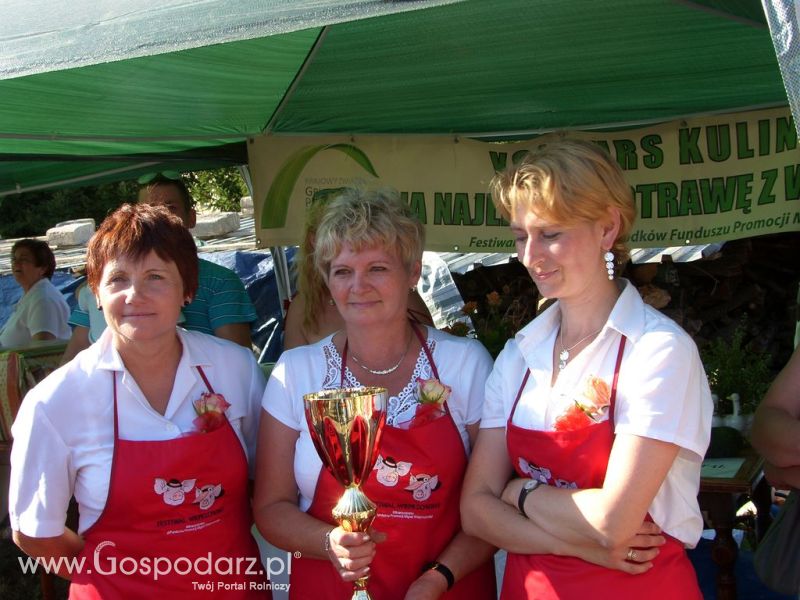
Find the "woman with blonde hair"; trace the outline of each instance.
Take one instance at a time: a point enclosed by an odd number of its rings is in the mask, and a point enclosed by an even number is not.
[[[258,529],[271,544],[302,556],[291,564],[290,597],[337,600],[351,596],[353,581],[369,573],[369,591],[378,599],[435,598],[493,599],[496,594],[492,559],[494,548],[461,532],[458,503],[468,455],[478,427],[486,377],[491,369],[491,358],[478,341],[450,335],[416,323],[408,315],[409,292],[420,276],[424,231],[422,225],[394,193],[348,189],[324,208],[316,235],[314,260],[344,321],[342,329],[313,344],[285,351],[273,370],[263,398],[254,508]],[[378,462],[364,485],[364,491],[379,507],[371,533],[349,533],[335,524],[330,513],[343,490],[322,466],[311,439],[304,414],[303,395],[327,388],[378,386],[388,389],[387,424],[383,431]],[[436,387],[441,396],[427,392]]]
[[[464,485],[462,519],[465,531],[509,551],[501,595],[502,599],[603,597],[616,598],[700,598],[696,576],[683,548],[695,546],[704,527],[697,500],[702,459],[709,440],[712,405],[708,385],[695,344],[678,325],[643,303],[633,285],[616,275],[627,254],[624,243],[635,216],[632,195],[619,167],[601,147],[584,141],[564,140],[548,143],[493,180],[493,199],[511,226],[519,256],[542,295],[558,301],[521,330],[503,349],[487,382],[481,429]]]
[[[284,332],[284,349],[286,350],[302,345],[314,343],[343,328],[344,322],[329,291],[324,279],[315,265],[314,254],[315,241],[320,219],[324,212],[326,200],[318,200],[308,209],[304,234],[295,262],[297,285],[297,293],[290,303],[285,319]],[[409,289],[409,314],[421,324],[432,325],[432,319],[427,307],[415,289]]]

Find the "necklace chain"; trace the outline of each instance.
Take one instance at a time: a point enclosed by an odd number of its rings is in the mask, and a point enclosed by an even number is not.
[[[565,368],[569,360],[571,351],[583,342],[596,335],[602,331],[602,326],[601,328],[580,339],[580,340],[572,345],[568,348],[565,348],[563,344],[563,328],[559,328],[559,344],[561,348],[559,355],[558,369],[561,371]]]
[[[410,348],[413,335],[411,335],[404,351],[397,363],[386,369],[378,370],[374,370],[363,364],[351,351],[350,356],[357,365],[366,371],[372,374],[381,376],[390,374],[397,370],[407,355]]]

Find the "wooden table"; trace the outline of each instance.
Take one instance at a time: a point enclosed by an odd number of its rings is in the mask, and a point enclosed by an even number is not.
[[[751,452],[741,457],[746,459],[734,476],[719,478],[701,478],[699,500],[700,506],[708,523],[716,532],[711,553],[712,559],[718,567],[717,578],[717,599],[722,600],[733,600],[737,597],[734,567],[738,553],[738,547],[732,534],[737,509],[742,504],[738,501],[742,495],[748,496],[757,507],[756,533],[758,541],[762,538],[770,522],[770,508],[771,500],[770,487],[763,475],[763,459]]]

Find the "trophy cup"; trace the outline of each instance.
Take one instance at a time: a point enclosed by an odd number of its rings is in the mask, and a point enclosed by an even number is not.
[[[369,529],[377,513],[376,505],[360,490],[361,484],[369,475],[377,458],[379,442],[385,421],[388,392],[384,387],[331,389],[304,395],[305,413],[313,443],[324,465],[335,479],[345,488],[342,496],[332,511],[332,515],[342,528],[349,532],[364,532]],[[368,576],[355,580],[352,600],[372,600],[366,588]]]

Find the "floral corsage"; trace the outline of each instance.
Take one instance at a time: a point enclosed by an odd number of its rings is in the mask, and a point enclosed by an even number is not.
[[[587,378],[585,385],[579,396],[572,401],[554,421],[553,429],[560,432],[577,430],[601,421],[608,409],[610,402],[610,387],[603,379],[592,375]]]
[[[417,389],[416,393],[417,403],[415,414],[411,419],[397,424],[397,428],[408,429],[426,424],[436,419],[445,414],[444,404],[450,396],[452,392],[451,388],[435,378],[425,379],[417,378]]]
[[[193,402],[194,409],[198,416],[193,421],[197,433],[209,433],[224,425],[226,420],[225,412],[230,405],[221,394],[204,392],[199,399]]]

